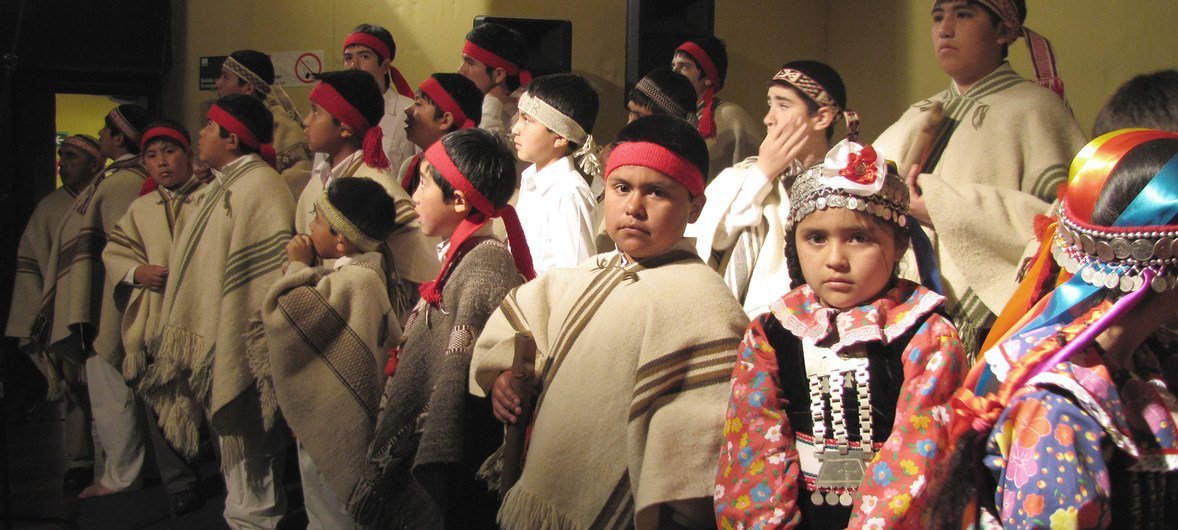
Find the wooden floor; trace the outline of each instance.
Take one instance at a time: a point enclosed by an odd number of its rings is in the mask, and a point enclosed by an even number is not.
[[[14,420],[11,406],[7,415],[9,421],[4,425],[8,458],[8,474],[0,477],[7,480],[9,496],[1,507],[0,528],[33,529],[213,529],[228,528],[222,517],[224,502],[224,489],[214,461],[202,462],[200,466],[201,482],[200,491],[205,504],[198,510],[174,519],[170,513],[170,497],[156,478],[151,478],[150,461],[145,467],[145,487],[139,491],[119,493],[103,497],[78,499],[78,491],[63,492],[62,481],[66,470],[63,455],[61,406],[44,402],[32,415]],[[287,472],[291,506],[301,505],[296,468],[294,473]],[[305,528],[305,518],[295,511],[283,521],[282,528]]]

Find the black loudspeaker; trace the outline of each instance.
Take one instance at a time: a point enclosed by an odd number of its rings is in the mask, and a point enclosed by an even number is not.
[[[518,31],[524,36],[528,44],[528,55],[526,68],[535,77],[556,73],[569,73],[572,68],[572,23],[567,20],[519,18],[484,16],[477,16],[474,20],[473,27],[488,23],[496,23]]]
[[[626,94],[649,71],[660,66],[669,66],[675,49],[685,41],[696,37],[713,35],[714,30],[715,0],[628,0],[626,40]]]

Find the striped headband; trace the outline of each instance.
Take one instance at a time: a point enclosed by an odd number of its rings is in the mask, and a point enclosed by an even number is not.
[[[138,142],[140,138],[141,134],[137,129],[132,126],[129,122],[122,114],[118,107],[113,108],[108,115],[108,116],[118,129],[120,133],[128,137],[133,142]]]
[[[466,116],[462,109],[449,93],[445,89],[433,76],[429,76],[419,87],[423,94],[429,97],[439,109],[452,115],[456,124],[458,124],[460,129],[470,128],[475,126],[473,120]]]
[[[385,168],[389,167],[389,161],[382,147],[383,131],[377,124],[371,124],[366,120],[361,112],[329,83],[321,80],[309,94],[309,99],[324,109],[333,117],[348,127],[357,135],[362,137],[362,147],[364,163],[372,167]]]
[[[226,69],[253,85],[261,94],[269,95],[272,90],[270,84],[265,82],[262,78],[231,56],[227,56],[221,67]]]
[[[171,138],[181,145],[186,149],[190,148],[190,140],[180,131],[172,127],[160,125],[149,129],[144,133],[140,145],[140,151],[145,151],[150,141],[156,138],[163,137]]]
[[[391,63],[389,73],[393,85],[399,94],[409,98],[413,98],[413,90],[400,71],[395,67],[391,65],[392,58],[392,50],[383,42],[378,38],[370,34],[361,32],[353,32],[346,37],[342,47],[345,52],[349,47],[356,45],[367,47]]]
[[[843,108],[827,90],[824,86],[802,71],[787,67],[780,70],[771,80],[787,83],[797,89],[823,107],[833,107],[846,122],[847,126],[847,139],[855,142],[858,136],[860,125],[858,114],[854,111]]]
[[[646,167],[664,174],[683,185],[693,198],[702,195],[705,189],[704,177],[698,167],[672,151],[661,145],[650,142],[624,142],[619,144],[610,152],[605,173],[607,181],[609,176],[615,169],[625,166],[637,166]]]
[[[523,86],[530,84],[532,77],[531,72],[508,60],[490,51],[483,48],[467,39],[464,45],[462,53],[467,56],[493,68],[503,68],[508,75],[515,75],[519,77],[520,84]]]
[[[660,86],[648,77],[643,77],[634,88],[649,99],[666,114],[677,117],[686,117],[689,113],[687,109],[684,109],[673,100],[667,96]]]
[[[90,136],[78,134],[70,136],[62,140],[61,147],[69,146],[80,150],[97,161],[101,161],[105,158],[99,150],[97,141]]]
[[[330,226],[343,235],[348,242],[365,252],[371,252],[377,250],[382,241],[372,237],[362,231],[331,203],[326,187],[315,204]]]
[[[228,132],[237,136],[243,144],[256,149],[261,149],[261,143],[250,129],[239,120],[227,111],[213,103],[207,114],[207,119],[216,123],[222,128]]]

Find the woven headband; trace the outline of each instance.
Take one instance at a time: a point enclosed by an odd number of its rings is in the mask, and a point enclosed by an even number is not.
[[[518,76],[521,86],[527,86],[532,81],[532,74],[527,70],[522,68],[518,65],[468,40],[464,44],[462,53],[467,56],[493,68],[503,68],[508,75],[513,75]]]
[[[666,94],[659,85],[648,77],[643,77],[634,88],[654,103],[663,113],[677,117],[687,117],[689,111],[683,108]]]
[[[61,147],[69,146],[80,150],[97,161],[101,161],[105,158],[89,137],[82,135],[76,135],[65,138],[62,142]]]
[[[577,122],[543,100],[534,96],[529,92],[525,92],[520,98],[518,104],[518,111],[527,114],[555,133],[579,145],[585,144],[589,135]]]
[[[128,137],[133,142],[138,142],[142,134],[134,127],[130,123],[122,114],[118,106],[113,108],[108,115],[108,116],[118,129],[120,133]]]
[[[413,90],[399,70],[395,67],[391,65],[392,57],[392,52],[387,45],[378,38],[367,33],[359,32],[353,32],[346,37],[343,45],[342,50],[346,51],[349,47],[356,45],[363,46],[370,49],[376,53],[382,58],[390,61],[390,67],[389,74],[392,79],[392,83],[399,94],[409,98],[413,98]]]
[[[324,189],[316,204],[330,226],[342,234],[348,242],[365,252],[371,252],[376,250],[382,242],[366,234],[357,227],[341,212],[330,202],[327,189]]]
[[[227,56],[221,68],[227,69],[236,75],[254,86],[257,90],[266,95],[270,94],[272,90],[270,84],[265,82],[261,77],[231,56]]]
[[[147,145],[154,139],[162,137],[166,137],[174,140],[186,149],[190,148],[190,140],[180,131],[172,127],[164,126],[157,126],[149,129],[144,133],[140,145],[141,152],[146,151]]]
[[[858,113],[842,107],[824,86],[802,71],[788,67],[781,69],[771,80],[784,82],[797,89],[823,107],[833,107],[846,122],[847,126],[847,138],[853,142],[857,140],[860,127]]]
[[[239,120],[227,111],[213,103],[207,114],[207,119],[216,123],[222,128],[228,132],[237,136],[243,144],[256,149],[261,149],[261,143],[250,129]]]
[[[459,125],[458,129],[467,129],[475,126],[473,120],[466,116],[462,109],[449,93],[445,89],[433,76],[429,76],[419,87],[422,93],[429,97],[439,109],[452,115],[455,122]]]
[[[693,197],[697,197],[703,194],[705,189],[704,177],[698,167],[672,151],[661,145],[650,142],[623,142],[616,146],[609,154],[605,173],[607,179],[615,169],[625,166],[640,166],[655,170],[682,184]]]

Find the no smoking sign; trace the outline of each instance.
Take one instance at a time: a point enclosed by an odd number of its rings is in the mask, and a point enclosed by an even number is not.
[[[275,73],[275,83],[284,86],[304,86],[316,83],[317,75],[323,72],[324,64],[322,49],[313,51],[298,51],[276,52],[271,55]]]

